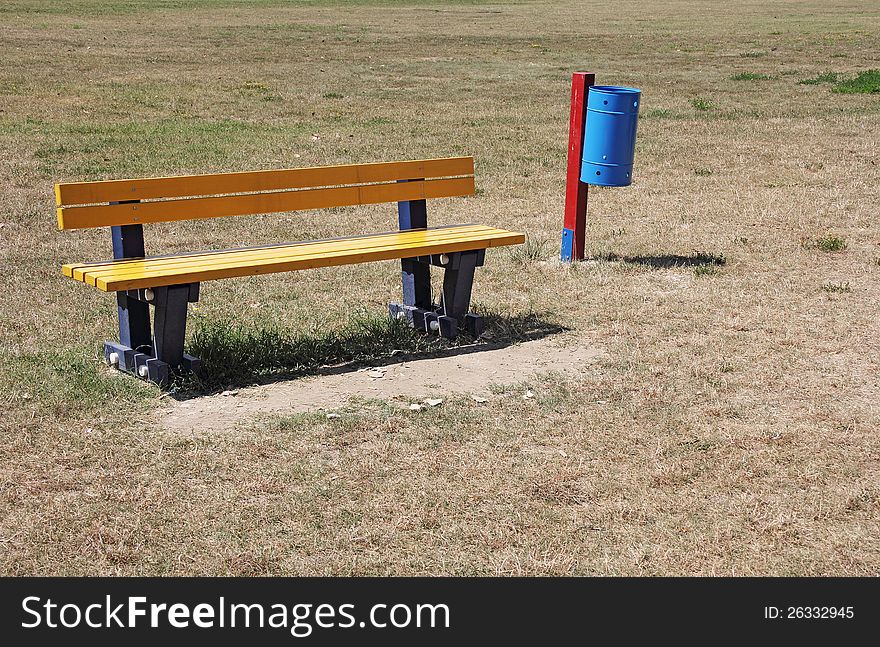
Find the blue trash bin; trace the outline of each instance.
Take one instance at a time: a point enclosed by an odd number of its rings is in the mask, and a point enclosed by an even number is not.
[[[633,88],[610,86],[591,86],[589,89],[581,171],[581,181],[588,184],[606,186],[626,186],[631,184],[635,146],[638,113],[641,91]]]

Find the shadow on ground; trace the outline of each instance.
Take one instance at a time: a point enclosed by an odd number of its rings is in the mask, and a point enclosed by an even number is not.
[[[712,265],[717,266],[722,266],[726,264],[726,260],[723,254],[718,254],[707,252],[695,252],[689,255],[668,254],[650,255],[620,256],[614,253],[608,253],[597,256],[596,260],[612,262],[621,262],[634,265],[646,266],[658,269],[662,269],[678,267],[688,267]]]
[[[565,327],[551,321],[546,313],[507,315],[483,311],[486,331],[477,340],[463,334],[453,342],[417,332],[401,321],[379,316],[357,318],[339,330],[298,334],[283,329],[246,327],[231,321],[200,320],[197,325],[187,352],[203,359],[200,374],[180,376],[169,391],[175,399],[184,400],[225,390],[312,375],[324,375],[354,371],[365,365],[380,366],[407,360],[468,354],[501,348],[516,343],[539,339],[565,331]]]

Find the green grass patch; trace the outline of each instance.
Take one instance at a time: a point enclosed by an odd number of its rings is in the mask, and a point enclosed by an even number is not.
[[[710,99],[700,97],[695,98],[691,99],[690,103],[696,110],[701,111],[708,111],[716,109],[718,107],[716,103]]]
[[[730,79],[734,81],[753,81],[768,80],[772,78],[771,76],[763,73],[742,72],[731,76]]]
[[[798,81],[798,84],[805,85],[815,85],[832,83],[836,83],[840,75],[835,72],[826,72],[815,77]]]
[[[880,93],[880,70],[868,70],[859,74],[854,78],[842,81],[838,83],[832,88],[832,92],[846,94],[867,94]]]
[[[38,144],[32,156],[39,160],[41,172],[54,179],[65,178],[92,180],[130,175],[173,174],[176,169],[217,168],[229,159],[248,154],[257,160],[269,140],[294,139],[303,132],[300,126],[280,127],[227,119],[168,118],[155,121],[139,121],[88,123],[55,123],[29,120],[25,123],[0,122],[0,134],[17,126],[23,131],[31,133]]]
[[[250,11],[274,8],[301,7],[320,7],[325,6],[343,9],[347,6],[418,6],[440,4],[435,0],[239,0],[6,0],[0,4],[0,14],[53,14],[86,16],[99,15],[121,15],[148,12],[174,10],[242,9]],[[480,4],[479,0],[443,0],[442,4],[468,5]]]
[[[240,89],[241,94],[247,97],[256,98],[262,101],[270,102],[275,101],[280,101],[281,97],[265,84],[260,82],[249,81],[243,84]]]
[[[138,403],[144,404],[158,394],[155,387],[137,379],[122,375],[105,368],[95,349],[83,348],[70,348],[18,354],[4,359],[4,370],[0,372],[0,388],[14,400],[19,400],[21,405],[26,407],[32,404],[41,414],[58,420],[76,417],[80,414],[102,408],[109,409],[116,403],[133,410]]]
[[[376,315],[359,315],[341,328],[302,334],[275,327],[247,327],[233,321],[193,317],[195,325],[188,352],[202,359],[204,369],[200,375],[186,378],[180,388],[185,391],[209,392],[231,386],[248,384],[278,377],[291,377],[314,373],[329,366],[350,363],[387,361],[399,354],[414,354],[438,350],[446,345],[435,337],[417,333],[403,322]]]
[[[718,266],[713,264],[700,264],[693,267],[694,275],[699,278],[702,277],[708,277],[717,275],[719,272]]]
[[[5,95],[12,95],[21,92],[24,88],[24,81],[21,79],[12,79],[8,78],[0,80],[0,96]]]
[[[847,249],[847,244],[844,238],[831,233],[805,241],[804,246],[808,248],[816,249],[823,252],[839,252]]]
[[[658,119],[669,118],[672,114],[671,110],[664,108],[653,108],[639,114],[639,118],[650,119]]]
[[[538,239],[528,235],[524,244],[517,246],[511,248],[509,253],[512,261],[518,265],[525,266],[533,263],[547,260],[552,256],[553,252],[549,241],[545,239]]]

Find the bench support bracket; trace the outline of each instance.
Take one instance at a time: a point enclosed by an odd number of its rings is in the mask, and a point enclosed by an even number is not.
[[[472,337],[478,337],[483,331],[483,321],[481,316],[469,312],[473,281],[476,267],[484,265],[485,250],[475,250],[442,255],[420,257],[409,260],[422,266],[427,270],[433,265],[443,267],[445,271],[440,304],[433,304],[429,298],[428,306],[408,302],[404,291],[404,303],[389,303],[389,313],[394,318],[406,319],[411,326],[418,330],[429,333],[436,333],[443,338],[455,339],[460,329],[464,328]]]
[[[120,342],[131,348],[138,348],[151,345],[151,334],[149,314],[149,304],[130,299],[124,292],[116,292],[118,314]],[[137,258],[145,256],[145,249],[142,225],[125,225],[111,227],[113,254],[114,259]]]
[[[145,289],[120,291],[116,293],[119,323],[119,342],[107,341],[104,345],[104,355],[106,363],[123,371],[165,386],[170,382],[172,370],[179,367],[193,372],[199,370],[200,360],[183,352],[188,302],[199,301],[199,283]],[[111,227],[113,259],[145,258],[145,247],[143,226],[138,224]],[[150,332],[150,304],[155,305],[154,335]],[[110,204],[135,203],[139,200],[130,200]]]
[[[407,305],[424,308],[429,308],[431,304],[430,266],[420,263],[415,259],[407,258],[401,260],[401,269],[403,292],[403,303]],[[401,231],[413,229],[427,228],[427,209],[426,200],[398,201],[398,215],[399,227]]]
[[[480,316],[468,313],[475,268],[484,264],[485,249],[464,252],[402,259],[401,267],[403,302],[389,304],[389,313],[394,318],[405,318],[415,329],[429,333],[434,332],[447,339],[455,339],[460,327],[465,327],[471,336],[478,337],[482,332],[484,326]],[[400,231],[428,228],[426,199],[398,202],[398,221]],[[446,269],[440,305],[435,305],[432,299],[430,270],[432,265]]]
[[[149,327],[149,305],[154,304],[154,336],[135,346],[127,343],[123,334],[119,342],[107,341],[104,345],[104,357],[108,364],[126,372],[161,385],[169,384],[175,369],[196,372],[200,367],[200,360],[183,352],[188,304],[199,300],[199,283],[188,284],[117,292],[117,300],[125,300],[129,309],[134,303],[137,309],[144,308],[148,314],[146,320]]]

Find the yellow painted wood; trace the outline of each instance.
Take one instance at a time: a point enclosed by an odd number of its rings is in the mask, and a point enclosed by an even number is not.
[[[279,192],[185,199],[110,205],[58,208],[59,229],[70,229],[187,220],[239,215],[248,215],[424,199],[473,195],[475,191],[474,177],[466,177],[364,185],[352,187],[321,188]]]
[[[55,184],[57,206],[83,205],[128,200],[143,200],[282,190],[394,181],[408,179],[421,179],[474,175],[473,157],[450,158],[391,162],[229,173]]]
[[[469,241],[496,234],[499,230],[482,226],[464,226],[429,230],[406,231],[327,241],[313,241],[274,246],[192,254],[106,262],[73,267],[73,278],[94,285],[97,278],[110,275],[115,277],[139,276],[146,272],[157,274],[172,272],[177,269],[211,269],[231,263],[238,265],[273,260],[281,256],[290,259],[301,256],[318,257],[322,255],[337,252],[357,253],[374,248],[391,246],[403,249],[429,241],[435,243]]]
[[[419,245],[429,241],[436,243],[471,241],[476,237],[494,236],[498,230],[482,227],[475,230],[451,230],[426,235],[424,231],[387,234],[344,240],[325,241],[302,244],[291,244],[266,248],[231,250],[227,253],[213,253],[193,254],[157,259],[151,258],[121,263],[112,262],[96,265],[74,268],[72,277],[94,286],[99,278],[111,277],[117,279],[142,277],[145,272],[154,275],[173,272],[179,269],[191,270],[214,269],[225,266],[231,263],[237,266],[249,263],[258,263],[275,260],[280,256],[290,260],[302,257],[318,257],[338,252],[355,254],[374,249],[392,247],[405,250],[414,245]]]
[[[161,277],[160,284],[167,285],[245,276],[260,275],[280,272],[402,258],[413,254],[446,253],[469,250],[474,248],[473,240],[456,243],[414,246],[407,251],[396,248],[386,248],[355,254],[349,252],[332,254],[292,261],[281,259],[242,266],[232,266],[195,272],[179,271]],[[155,281],[151,278],[116,280],[112,278],[103,278],[96,281],[96,287],[105,291],[146,287]],[[493,237],[480,241],[479,247],[489,247],[520,242],[511,237],[498,243]]]
[[[487,248],[522,243],[526,237],[520,233],[482,226],[463,226],[399,232],[328,241],[316,241],[280,246],[144,259],[106,263],[64,266],[65,273],[105,291],[144,288],[323,267]]]
[[[421,230],[410,230],[326,240],[308,241],[237,249],[217,250],[141,258],[64,265],[62,269],[65,275],[76,280],[86,281],[86,273],[91,279],[94,286],[94,278],[109,272],[117,276],[124,274],[130,269],[136,272],[172,269],[181,266],[191,267],[212,265],[222,263],[233,254],[237,262],[255,261],[276,257],[280,254],[296,255],[325,253],[329,251],[360,250],[371,247],[393,244],[403,246],[424,241],[427,235],[436,242],[482,235],[498,231],[493,228],[481,225],[467,224]]]

